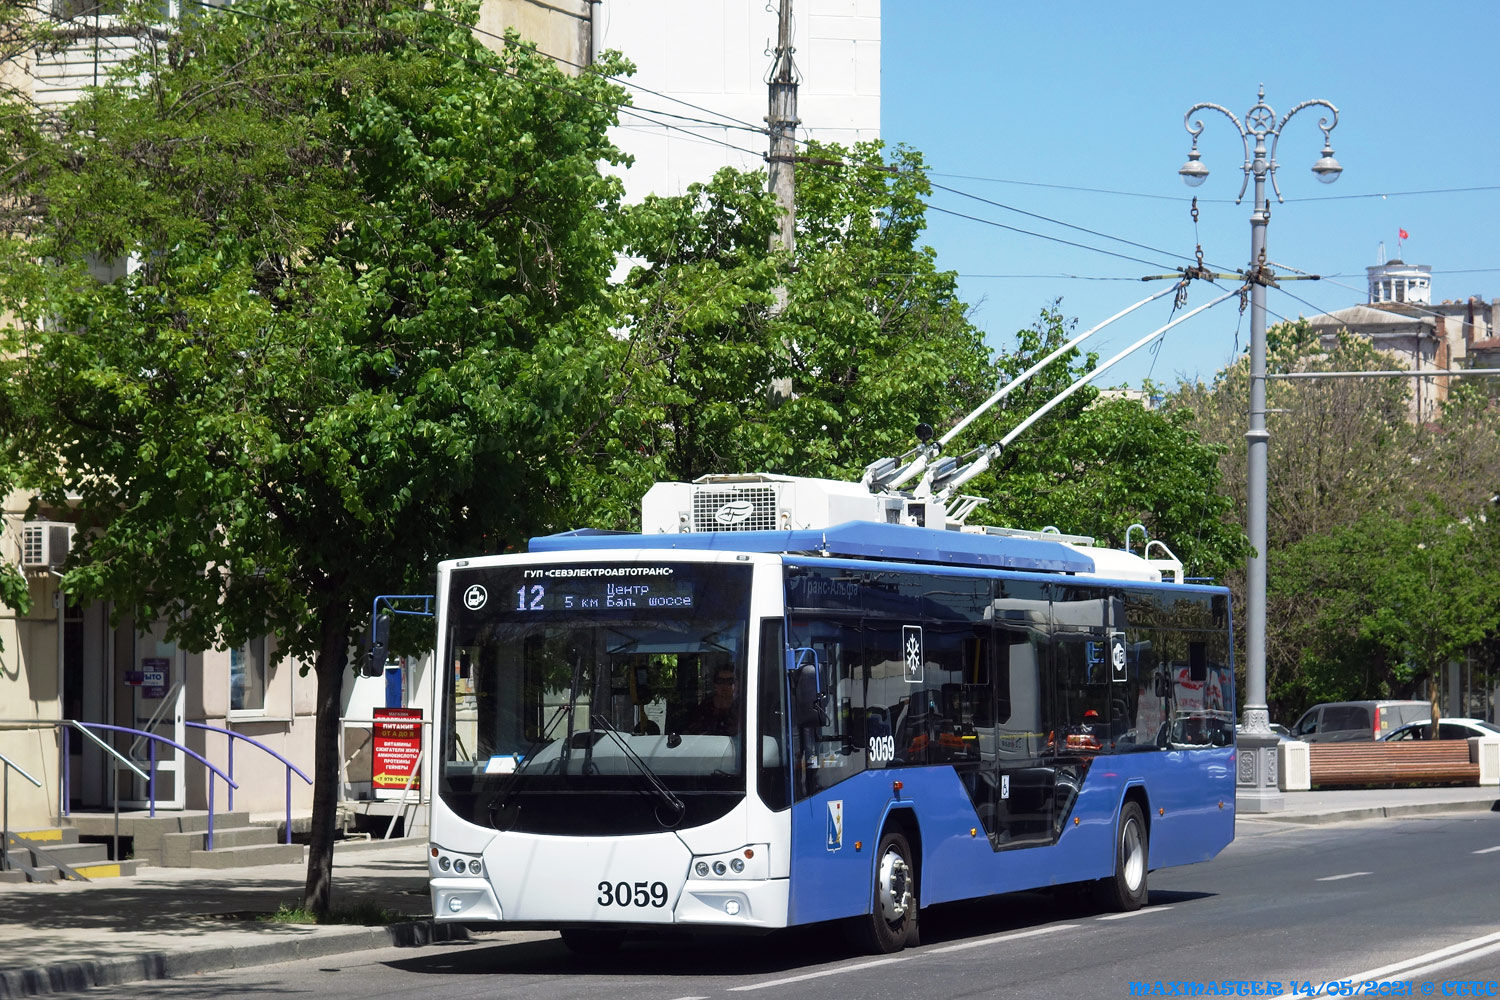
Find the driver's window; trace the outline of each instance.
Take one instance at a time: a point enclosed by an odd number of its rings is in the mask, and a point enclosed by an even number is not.
[[[1305,714],[1297,724],[1294,731],[1295,735],[1307,735],[1315,732],[1318,718],[1318,711],[1315,709]]]

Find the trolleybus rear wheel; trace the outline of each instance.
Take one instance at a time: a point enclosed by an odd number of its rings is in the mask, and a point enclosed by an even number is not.
[[[891,953],[919,943],[918,920],[919,905],[917,871],[907,839],[901,832],[891,831],[882,836],[876,856],[876,866],[870,912],[853,920],[849,928],[854,942],[863,950],[874,953]]]
[[[1120,911],[1133,911],[1142,907],[1148,898],[1148,834],[1143,814],[1138,804],[1134,801],[1125,803],[1121,811],[1115,842],[1114,874],[1100,882],[1102,900],[1108,908]]]

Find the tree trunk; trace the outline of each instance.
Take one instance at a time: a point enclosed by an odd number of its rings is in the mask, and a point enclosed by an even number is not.
[[[347,614],[337,611],[325,611],[322,615],[321,642],[315,665],[317,684],[317,703],[315,723],[313,808],[309,836],[307,869],[303,907],[322,918],[330,912],[332,904],[332,869],[339,786],[339,735],[343,679],[348,657]]]
[[[1431,723],[1428,738],[1432,740],[1438,740],[1440,712],[1440,694],[1441,672],[1440,668],[1434,668],[1428,677],[1428,692],[1430,705]]]

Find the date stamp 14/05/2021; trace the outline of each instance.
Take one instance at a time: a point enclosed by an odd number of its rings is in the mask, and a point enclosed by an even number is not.
[[[1361,996],[1450,997],[1500,997],[1500,981],[1470,980],[1304,980],[1280,981],[1257,980],[1179,980],[1175,981],[1133,981],[1129,983],[1128,997],[1253,997],[1338,997]]]

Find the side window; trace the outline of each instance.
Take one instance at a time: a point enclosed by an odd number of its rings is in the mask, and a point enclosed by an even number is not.
[[[1367,709],[1361,706],[1349,705],[1326,706],[1321,728],[1323,732],[1337,732],[1362,730],[1368,733],[1371,729],[1370,717]]]
[[[1096,753],[1104,749],[1110,712],[1109,698],[1110,676],[1107,645],[1101,633],[1077,632],[1058,632],[1053,645],[1060,727],[1056,737],[1056,751],[1063,755]]]
[[[865,697],[861,666],[862,638],[857,619],[794,618],[790,620],[789,645],[801,655],[815,655],[819,668],[819,684],[825,700],[829,723],[820,728],[816,747],[798,747],[795,756],[795,797],[800,799],[839,782],[862,770],[865,764]]]
[[[788,807],[789,799],[786,742],[787,733],[786,718],[787,684],[785,657],[784,625],[782,619],[763,619],[761,628],[759,694],[757,717],[761,748],[758,785],[759,798],[771,809],[780,810]]]
[[[1306,712],[1297,723],[1293,730],[1294,735],[1310,735],[1316,732],[1320,709],[1315,708]]]

